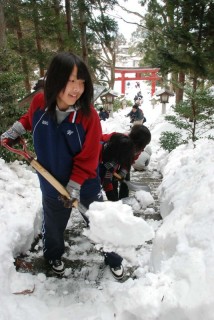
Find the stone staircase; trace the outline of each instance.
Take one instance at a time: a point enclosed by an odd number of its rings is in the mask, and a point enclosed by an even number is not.
[[[65,232],[65,236],[66,250],[63,258],[69,271],[65,277],[74,281],[87,281],[98,287],[103,276],[103,274],[106,268],[103,262],[103,258],[101,253],[95,249],[95,246],[82,234],[83,230],[86,226],[85,223],[78,210],[74,209],[72,212],[69,224]],[[154,199],[154,203],[148,208],[134,212],[134,215],[143,217],[144,219],[153,223],[157,221],[157,229],[161,222],[161,215],[160,215],[158,195],[157,189],[162,180],[161,174],[155,170],[148,170],[143,172],[135,171],[131,171],[131,181],[140,182],[146,184],[150,187],[152,195]],[[32,245],[31,250],[25,255],[20,256],[16,258],[15,263],[18,272],[29,272],[33,274],[43,273],[48,277],[56,277],[50,269],[50,268],[46,263],[43,257],[41,236],[39,236]],[[148,241],[144,246],[149,248],[150,251],[152,246],[152,241]],[[131,275],[138,266],[135,266],[129,269],[129,276]],[[143,250],[142,246],[141,246],[135,250]],[[133,195],[130,191],[130,196],[134,196]]]
[[[161,173],[156,170],[149,170],[149,169],[145,171],[131,171],[131,181],[141,182],[146,184],[150,187],[151,193],[154,199],[154,204],[150,205],[149,208],[153,208],[154,212],[150,213],[142,212],[142,216],[145,220],[150,219],[158,220],[162,220],[162,218],[160,214],[160,205],[158,195],[158,188],[160,184],[162,181],[162,177]],[[134,213],[137,214],[137,213],[138,212]]]

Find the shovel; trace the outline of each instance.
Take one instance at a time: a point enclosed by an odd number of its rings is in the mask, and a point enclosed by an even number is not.
[[[135,182],[127,181],[123,179],[122,178],[119,174],[115,173],[113,174],[120,182],[124,182],[127,186],[130,191],[134,191],[134,192],[142,190],[141,191],[151,192],[151,190],[149,186],[145,184],[143,184],[139,182]]]
[[[49,173],[37,160],[35,160],[33,156],[31,156],[28,150],[25,142],[22,138],[18,138],[18,142],[22,145],[22,150],[20,149],[16,149],[3,142],[2,141],[2,146],[6,148],[10,151],[19,155],[20,155],[27,160],[29,164],[47,180],[61,195],[65,197],[69,200],[71,199],[69,193],[64,186]],[[80,213],[85,213],[87,210],[83,205],[76,200],[72,203],[72,207],[79,209]]]

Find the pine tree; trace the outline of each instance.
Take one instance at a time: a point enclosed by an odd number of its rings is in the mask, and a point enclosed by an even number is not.
[[[191,78],[193,88],[196,88],[201,79],[213,80],[214,64],[211,52],[214,50],[214,43],[213,39],[214,31],[214,21],[212,13],[214,8],[213,2],[206,0],[192,0],[188,1],[184,0],[177,1],[171,0],[166,0],[161,3],[158,1],[152,0],[148,2],[148,13],[146,16],[146,26],[149,31],[143,46],[146,52],[145,60],[154,66],[160,67],[163,76],[170,72],[179,74],[181,86],[178,85],[178,89],[182,90],[185,83],[185,77]]]
[[[176,105],[172,107],[176,115],[169,115],[165,117],[166,120],[175,125],[176,128],[185,132],[186,136],[186,141],[191,140],[194,142],[202,137],[205,137],[214,139],[214,136],[210,136],[205,134],[214,128],[214,97],[213,93],[209,87],[200,86],[195,90],[192,86],[188,85],[185,88],[185,100]],[[170,134],[167,138],[169,139]],[[180,144],[181,142],[177,143]],[[162,140],[163,143],[163,137]]]

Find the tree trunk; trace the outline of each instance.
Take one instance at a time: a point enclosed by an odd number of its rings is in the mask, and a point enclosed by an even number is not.
[[[176,90],[176,104],[182,101],[183,101],[183,88],[185,84],[185,73],[182,71],[180,71],[178,75],[178,82],[181,87],[178,87]]]
[[[176,72],[172,72],[171,77],[170,87],[170,91],[175,92],[176,92],[176,85],[178,81],[178,73]]]
[[[37,60],[38,62],[40,73],[40,77],[44,77],[44,68],[42,56],[42,50],[41,39],[39,29],[39,24],[38,11],[36,5],[37,4],[33,2],[33,18],[35,34],[35,39],[37,48],[38,56]]]
[[[191,105],[192,111],[192,119],[189,120],[192,122],[192,141],[195,141],[196,139],[196,135],[195,137],[196,132],[197,118],[197,108],[194,100],[192,99]],[[193,86],[193,92],[195,93],[197,89],[197,78],[195,75],[193,78],[193,83],[192,88]]]
[[[112,50],[112,56],[111,54],[112,59],[112,63],[110,65],[110,72],[111,74],[110,81],[109,85],[112,90],[114,88],[115,78],[115,69],[116,59],[116,55],[115,50]]]
[[[65,7],[66,13],[66,17],[67,31],[68,35],[70,35],[72,30],[71,17],[71,11],[70,0],[65,0]]]
[[[2,52],[6,47],[6,28],[5,24],[4,11],[3,6],[1,1],[0,4],[0,47]]]
[[[56,0],[53,1],[54,5],[54,9],[56,17],[57,20],[60,21],[60,1]],[[63,51],[64,46],[63,43],[63,39],[62,34],[59,28],[57,33],[58,45],[58,49],[61,51]]]
[[[81,39],[82,55],[83,60],[88,66],[88,50],[87,43],[86,28],[86,24],[84,20],[84,14],[80,9],[79,17],[80,15],[80,29]]]
[[[29,77],[29,70],[26,57],[25,56],[24,48],[23,43],[23,35],[21,27],[21,24],[19,18],[18,13],[17,11],[16,20],[16,29],[18,41],[19,47],[19,52],[21,57],[22,69],[25,76],[25,81],[24,79],[25,87],[26,91],[29,92],[31,91],[31,87]]]
[[[85,4],[84,0],[80,0],[79,3],[79,14],[80,22],[79,22],[81,38],[82,56],[84,62],[88,65],[88,48],[87,43],[86,26],[86,18],[84,13],[85,9],[84,11]]]

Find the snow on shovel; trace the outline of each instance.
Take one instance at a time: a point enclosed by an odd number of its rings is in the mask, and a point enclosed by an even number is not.
[[[89,207],[88,214],[90,218],[90,229],[84,229],[83,234],[88,237],[91,241],[97,245],[97,248],[101,247],[104,251],[108,251],[116,249],[135,248],[139,245],[141,245],[150,240],[154,238],[154,231],[153,227],[148,224],[142,217],[138,217],[134,216],[132,208],[129,205],[123,204],[121,200],[120,201],[112,202],[108,201],[102,202],[93,202]]]

